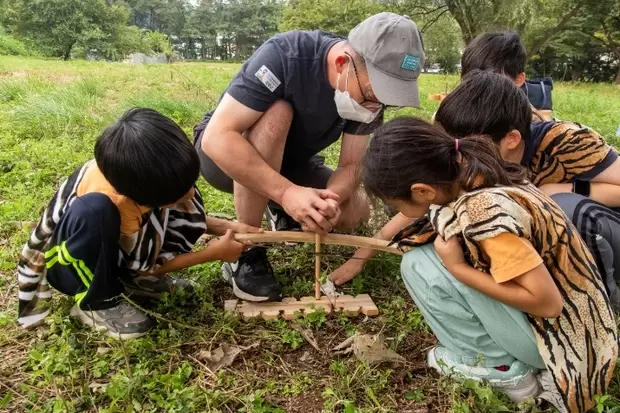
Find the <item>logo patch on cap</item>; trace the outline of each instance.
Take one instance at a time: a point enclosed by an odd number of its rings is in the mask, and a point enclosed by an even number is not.
[[[401,67],[403,69],[411,71],[416,71],[418,68],[420,60],[420,58],[416,56],[406,55],[405,56],[402,62]]]

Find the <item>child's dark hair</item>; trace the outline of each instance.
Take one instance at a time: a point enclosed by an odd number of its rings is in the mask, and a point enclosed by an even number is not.
[[[182,129],[173,121],[155,110],[143,108],[136,108],[126,111],[117,122],[107,128],[95,143],[95,159],[100,170],[117,192],[130,198],[140,205],[151,207],[159,207],[176,202],[189,192],[199,177],[200,164],[197,152]]]
[[[381,127],[375,132],[362,163],[362,174],[364,186],[369,195],[385,200],[395,199],[402,200],[411,200],[411,185],[421,183],[451,190],[456,182],[465,191],[498,185],[511,186],[523,183],[525,179],[525,169],[519,165],[502,160],[496,147],[488,137],[478,135],[459,139],[457,148],[456,140],[448,134],[440,127],[414,117],[395,118]]]
[[[482,134],[491,136],[494,142],[498,143],[512,130],[518,130],[523,140],[528,140],[530,135],[530,127],[532,120],[532,110],[528,99],[524,92],[505,76],[489,71],[475,70],[468,75],[441,103],[435,117],[435,122],[439,123],[451,136],[462,137],[474,134]]]
[[[466,47],[461,59],[461,77],[476,69],[485,70],[490,70],[507,75],[515,80],[517,76],[525,71],[526,55],[525,49],[517,33],[513,32],[493,32],[480,35],[471,41]]]

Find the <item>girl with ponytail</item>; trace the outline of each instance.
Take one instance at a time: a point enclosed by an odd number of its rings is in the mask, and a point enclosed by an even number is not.
[[[406,217],[418,219],[397,234],[393,241],[414,248],[404,255],[400,270],[406,287],[440,344],[428,353],[428,364],[443,374],[456,373],[472,379],[485,379],[517,403],[531,396],[547,399],[561,412],[584,412],[595,405],[594,396],[604,394],[613,374],[618,350],[616,325],[605,289],[593,258],[576,230],[556,204],[525,180],[525,171],[521,166],[503,161],[491,139],[484,136],[471,136],[456,140],[438,126],[415,118],[400,118],[387,123],[375,133],[362,164],[363,184],[370,195],[379,198]]]

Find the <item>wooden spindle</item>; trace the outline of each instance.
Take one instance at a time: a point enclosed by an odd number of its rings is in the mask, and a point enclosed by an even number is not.
[[[320,234],[315,234],[315,300],[319,300],[321,296],[320,277],[320,268],[321,264],[320,260],[321,244],[321,238]]]

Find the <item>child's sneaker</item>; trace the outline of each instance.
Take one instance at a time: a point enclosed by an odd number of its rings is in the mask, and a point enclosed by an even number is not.
[[[126,291],[130,297],[155,299],[156,300],[160,299],[162,294],[166,292],[171,293],[182,290],[190,293],[193,289],[192,285],[186,280],[174,278],[167,274],[159,276],[132,275],[121,276],[121,281],[124,286]]]
[[[143,336],[153,327],[154,323],[147,315],[137,308],[122,299],[117,306],[103,310],[84,310],[80,309],[77,303],[72,307],[70,314],[84,324],[101,331],[105,331],[108,336],[125,340],[136,338]]]
[[[490,368],[478,366],[471,366],[459,363],[452,356],[447,348],[439,346],[430,350],[427,357],[428,365],[440,373],[447,375],[454,374],[475,380],[485,380],[489,382],[491,386],[507,395],[513,402],[518,403],[523,401],[531,397],[536,397],[540,392],[539,384],[536,378],[536,371],[529,366],[519,361],[515,361],[509,366],[499,366],[495,368]]]

